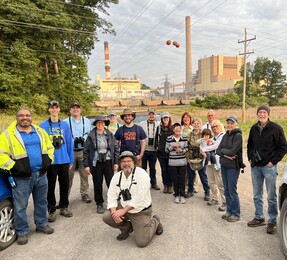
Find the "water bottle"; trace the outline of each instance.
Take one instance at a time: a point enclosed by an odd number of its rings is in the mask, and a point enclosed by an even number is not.
[[[12,175],[8,176],[8,179],[10,184],[12,188],[15,188],[16,186],[15,180],[14,179]]]

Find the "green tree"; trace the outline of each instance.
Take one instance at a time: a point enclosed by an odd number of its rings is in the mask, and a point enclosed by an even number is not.
[[[253,74],[255,83],[260,84],[261,88],[262,95],[267,97],[269,101],[269,105],[276,105],[280,98],[284,97],[286,93],[287,89],[286,82],[286,75],[283,74],[282,70],[282,66],[280,62],[273,60],[271,61],[267,58],[257,58],[255,62]]]
[[[90,105],[91,100],[95,100],[97,96],[95,92],[87,91],[89,81],[86,60],[98,38],[98,33],[115,33],[110,23],[99,16],[99,12],[108,14],[107,10],[111,4],[118,4],[118,0],[81,0],[59,1],[31,0],[7,0],[1,4],[0,16],[0,107],[7,109],[13,109],[27,103],[30,107],[35,107],[41,102],[51,99],[58,99],[64,109],[68,110],[68,103],[77,99],[87,110]],[[38,102],[31,103],[36,97],[42,97]]]

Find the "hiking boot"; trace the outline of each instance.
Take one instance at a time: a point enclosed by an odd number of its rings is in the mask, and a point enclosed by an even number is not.
[[[222,203],[222,205],[217,209],[220,211],[226,211],[226,203]]]
[[[98,214],[102,214],[106,211],[105,210],[103,206],[103,204],[99,204],[101,205],[97,205],[97,212]]]
[[[206,201],[210,201],[210,194],[205,194],[204,199]]]
[[[275,234],[277,230],[277,224],[276,223],[274,224],[268,223],[267,226],[267,233],[270,234]]]
[[[151,188],[155,189],[156,190],[160,190],[160,187],[156,184],[152,185],[151,184]]]
[[[168,193],[168,187],[166,186],[164,186],[163,194],[164,192],[165,194]]]
[[[82,201],[86,203],[91,203],[92,201],[88,194],[84,194],[83,196],[82,194]]]
[[[55,222],[56,218],[56,212],[52,212],[54,213],[49,213],[48,218],[48,222]]]
[[[173,187],[168,187],[168,193],[171,194],[174,192],[173,189]]]
[[[17,243],[19,245],[24,245],[28,243],[28,235],[24,235],[22,236],[18,236]]]
[[[194,192],[189,192],[185,194],[185,198],[189,198],[193,196],[194,196]]]
[[[215,205],[219,205],[219,202],[216,200],[213,199],[209,201],[208,200],[207,205],[211,206]]]
[[[36,232],[39,232],[45,234],[50,234],[54,233],[54,229],[52,228],[48,225],[47,225],[43,227],[36,227]]]
[[[131,229],[125,234],[122,233],[117,236],[117,240],[120,241],[126,240],[129,236],[129,234],[133,232],[133,228],[131,226]]]
[[[186,202],[185,198],[183,196],[181,197],[180,198],[180,202],[181,204],[185,204]]]
[[[163,232],[163,226],[160,221],[160,219],[158,215],[154,215],[153,218],[157,219],[159,223],[155,233],[157,234],[155,235],[161,235]]]
[[[266,224],[264,217],[263,219],[258,219],[254,218],[254,219],[248,222],[247,225],[250,227],[255,227],[267,225]]]
[[[71,217],[74,215],[66,208],[60,208],[60,215],[64,216],[65,217]]]
[[[175,203],[179,203],[180,201],[180,197],[178,196],[176,196],[174,201]]]
[[[240,218],[240,217],[234,215],[230,215],[232,216],[227,217],[227,221],[230,222],[235,222],[241,219]]]
[[[232,215],[230,213],[226,212],[226,213],[222,215],[222,219],[225,220],[226,220]]]

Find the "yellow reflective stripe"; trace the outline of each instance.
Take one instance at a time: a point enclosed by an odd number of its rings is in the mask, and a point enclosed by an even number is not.
[[[10,160],[6,162],[3,166],[3,168],[4,170],[9,168],[9,167],[12,163],[16,163],[12,160]],[[10,168],[11,168],[11,167],[10,166]]]

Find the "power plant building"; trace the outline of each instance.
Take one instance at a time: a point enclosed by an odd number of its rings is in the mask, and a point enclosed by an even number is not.
[[[225,56],[219,55],[217,56],[205,57],[205,58],[198,60],[198,68],[195,85],[195,90],[196,94],[206,94],[211,93],[222,92],[223,93],[233,89],[234,85],[237,81],[242,80],[242,78],[240,75],[240,70],[244,62],[244,57],[238,56]]]

